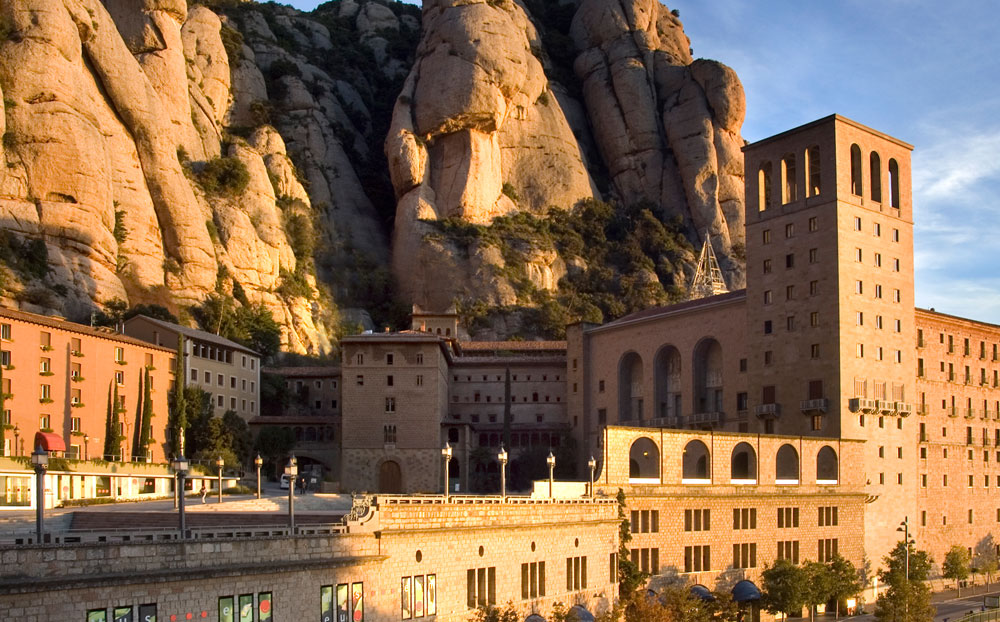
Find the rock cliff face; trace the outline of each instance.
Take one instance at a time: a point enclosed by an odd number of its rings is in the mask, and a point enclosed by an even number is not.
[[[653,294],[632,301],[636,306],[679,294],[691,261],[686,244],[710,232],[731,286],[742,286],[742,89],[733,71],[714,61],[693,60],[680,21],[655,0],[427,0],[422,10],[386,0],[332,0],[309,14],[276,4],[207,0],[213,8],[180,0],[6,0],[0,4],[0,69],[2,156],[0,171],[0,285],[7,304],[84,319],[108,300],[160,304],[181,312],[211,297],[232,297],[244,305],[263,305],[282,326],[285,349],[317,355],[333,348],[337,306],[367,308],[376,324],[400,323],[409,302],[443,310],[455,302],[512,308],[554,306],[567,286],[623,280]],[[608,243],[643,246],[620,273],[604,274],[599,240],[566,215],[583,200],[612,234],[626,221],[645,232],[635,240],[615,239]],[[501,332],[529,331],[515,321],[505,321]],[[594,203],[608,200],[621,208],[617,215]]]
[[[395,272],[409,298],[430,308],[444,308],[457,297],[509,305],[526,303],[503,276],[505,262],[481,244],[460,248],[435,233],[435,222],[451,219],[488,226],[498,217],[518,212],[542,213],[546,208],[570,209],[580,200],[602,196],[593,179],[611,179],[604,197],[624,204],[649,203],[661,206],[664,221],[679,221],[692,243],[711,233],[721,263],[733,287],[742,286],[743,190],[740,128],[744,114],[743,90],[734,72],[718,62],[691,59],[689,42],[678,18],[656,0],[583,0],[575,10],[567,33],[573,42],[577,84],[564,85],[546,76],[557,73],[555,51],[547,48],[528,8],[541,4],[514,0],[424,0],[424,31],[415,63],[395,107],[385,148],[398,201],[393,242]],[[566,266],[550,253],[533,253],[526,270],[536,288],[555,291]],[[586,157],[591,144],[597,146],[598,159]],[[581,95],[582,102],[570,96],[568,86]]]

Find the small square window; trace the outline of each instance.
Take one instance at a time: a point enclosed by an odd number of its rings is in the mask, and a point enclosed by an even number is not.
[[[785,259],[786,269],[794,268],[794,253],[789,253],[791,254],[786,254]]]
[[[816,217],[810,217],[808,221],[808,227],[810,232],[814,232],[818,230],[818,222]]]

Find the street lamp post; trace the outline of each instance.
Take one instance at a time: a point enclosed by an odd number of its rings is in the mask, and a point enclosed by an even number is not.
[[[263,461],[259,454],[255,457],[254,462],[256,469],[256,482],[257,480],[256,498],[259,499],[261,498],[261,469]]]
[[[36,539],[37,543],[41,544],[43,540],[44,530],[44,479],[48,464],[48,453],[39,445],[31,455],[31,460],[36,476]]]
[[[89,461],[89,435],[85,433],[84,435],[85,447],[84,457],[85,461]]]
[[[549,469],[549,499],[553,498],[553,490],[554,470],[556,459],[551,451],[546,459]]]
[[[181,455],[175,458],[172,465],[177,477],[177,483],[175,487],[175,495],[178,501],[177,507],[179,511],[179,526],[180,534],[182,539],[186,537],[185,510],[185,499],[184,492],[185,482],[189,466],[185,456]]]
[[[218,501],[221,505],[222,501],[223,474],[224,460],[221,456],[216,459],[216,464],[218,468]]]
[[[290,533],[294,534],[295,529],[294,510],[294,490],[297,479],[298,470],[296,457],[295,459],[294,453],[290,458],[285,470],[285,474],[289,475],[289,521]]]
[[[444,472],[444,494],[445,502],[447,502],[449,498],[449,471],[450,463],[453,453],[452,447],[447,442],[441,452],[444,463],[443,474]]]
[[[13,429],[14,437],[14,449],[15,455],[21,455],[21,451],[18,451],[19,445],[18,441],[19,439],[19,428],[17,424],[15,424]],[[23,448],[23,444],[19,446]]]
[[[501,498],[502,502],[505,502],[506,494],[506,467],[508,460],[508,454],[505,448],[501,445],[500,451],[498,454],[498,459],[500,463],[501,477]]]
[[[902,521],[896,531],[904,533],[905,555],[905,576],[907,581],[909,581],[909,552],[910,540],[908,530],[908,517],[904,517],[904,521]]]
[[[593,499],[594,497],[594,476],[596,468],[596,462],[595,457],[591,456],[587,463],[589,468],[590,476],[590,489],[589,487],[590,498]]]

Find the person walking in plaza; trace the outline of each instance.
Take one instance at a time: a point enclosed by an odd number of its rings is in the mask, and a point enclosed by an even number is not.
[[[208,491],[204,481],[202,481],[200,493],[201,495],[201,500],[204,505],[206,502],[207,493]]]

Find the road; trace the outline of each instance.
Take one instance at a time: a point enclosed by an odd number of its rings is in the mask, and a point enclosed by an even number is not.
[[[966,598],[956,599],[936,604],[937,613],[934,618],[934,622],[952,622],[971,612],[979,612],[983,603],[983,594],[980,593]],[[871,613],[863,615],[845,619],[851,622],[870,622],[874,620],[874,616]]]

